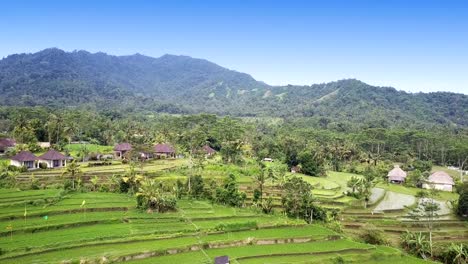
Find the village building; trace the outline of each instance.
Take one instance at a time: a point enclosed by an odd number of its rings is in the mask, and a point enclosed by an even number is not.
[[[37,144],[40,148],[45,149],[47,149],[51,147],[51,143],[49,142],[38,142]]]
[[[273,162],[273,159],[268,157],[264,158],[263,157],[262,161],[267,162]]]
[[[400,168],[399,165],[394,165],[394,168],[391,170],[389,172],[387,176],[388,176],[388,181],[391,183],[397,183],[399,184],[404,183],[407,176],[407,173]]]
[[[455,184],[451,176],[446,173],[447,172],[441,171],[437,171],[430,175],[427,180],[423,183],[422,187],[425,189],[433,189],[445,191],[452,191],[453,187]]]
[[[215,258],[215,264],[228,264],[230,263],[229,258],[228,256],[219,256]]]
[[[121,143],[116,145],[115,144],[114,151],[114,155],[116,159],[122,159],[124,158],[126,153],[132,150],[132,145],[129,143]]]
[[[215,154],[216,152],[215,150],[208,145],[206,145],[202,147],[202,151],[208,156],[211,156]]]
[[[15,147],[16,143],[17,142],[13,139],[9,138],[0,138],[0,154],[4,154],[5,153],[9,150]]]
[[[171,145],[167,144],[156,144],[154,147],[154,151],[156,159],[157,158],[175,158],[176,156],[175,150]]]
[[[300,173],[301,171],[301,170],[300,166],[292,166],[290,172],[293,173]]]
[[[43,163],[47,164],[47,168],[57,168],[66,166],[67,160],[69,160],[69,158],[64,155],[56,150],[51,149],[45,153],[37,158],[38,160],[38,164]]]
[[[10,158],[10,165],[17,167],[24,167],[28,169],[33,169],[38,168],[37,158],[34,154],[29,151],[22,151]]]

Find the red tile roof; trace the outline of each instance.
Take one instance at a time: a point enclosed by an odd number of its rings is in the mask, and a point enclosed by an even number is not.
[[[154,151],[157,153],[175,153],[175,151],[173,147],[171,145],[167,144],[156,144],[154,147]]]
[[[132,145],[129,143],[119,143],[121,144],[117,144],[114,148],[114,151],[130,151],[132,149]]]
[[[28,161],[32,161],[37,160],[37,158],[34,154],[29,151],[22,151],[18,153],[15,156],[11,157],[11,160],[19,161],[21,162]]]
[[[38,157],[39,160],[66,160],[67,158],[66,156],[59,152],[55,150],[51,149],[44,154]]]

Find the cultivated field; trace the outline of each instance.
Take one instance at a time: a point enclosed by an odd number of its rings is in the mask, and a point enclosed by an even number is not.
[[[0,206],[0,225],[3,231],[0,233],[1,263],[68,263],[108,261],[138,263],[211,263],[216,256],[228,255],[233,259],[233,263],[302,263],[306,262],[319,263],[330,262],[339,256],[351,260],[363,262],[376,260],[397,263],[416,263],[423,262],[411,257],[402,256],[398,250],[390,248],[370,245],[351,241],[344,236],[319,225],[305,225],[302,221],[286,218],[280,215],[263,215],[252,209],[232,208],[216,205],[203,201],[180,200],[177,211],[161,214],[150,214],[136,210],[134,198],[124,194],[102,193],[84,193],[64,194],[56,190],[19,191],[13,190],[1,190],[2,202]],[[87,201],[84,207],[80,206],[83,200]]]

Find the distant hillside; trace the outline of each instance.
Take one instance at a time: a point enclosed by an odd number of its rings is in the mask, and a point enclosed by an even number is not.
[[[399,124],[446,125],[468,126],[468,95],[442,92],[434,93],[406,93],[392,88],[371,86],[357,80],[345,80],[308,86],[271,86],[256,80],[247,74],[230,70],[205,60],[183,56],[165,55],[159,58],[148,57],[139,54],[128,56],[113,56],[102,53],[93,54],[85,51],[67,52],[54,48],[31,54],[15,54],[0,60],[0,105],[25,106],[45,105],[53,107],[73,107],[86,105],[124,110],[141,110],[174,113],[195,113],[204,112],[242,116],[304,117],[316,119],[326,123],[338,121],[342,122]]]

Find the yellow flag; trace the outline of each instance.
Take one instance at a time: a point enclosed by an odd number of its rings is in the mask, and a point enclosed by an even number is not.
[[[83,200],[81,206],[79,207],[81,207],[85,206],[86,202],[87,201]]]

